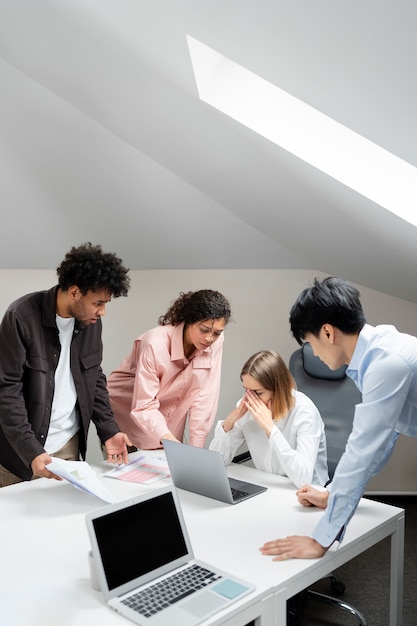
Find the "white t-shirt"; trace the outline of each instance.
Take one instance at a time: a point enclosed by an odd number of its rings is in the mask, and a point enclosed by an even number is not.
[[[55,372],[55,387],[52,405],[50,425],[44,448],[50,454],[54,453],[64,446],[73,436],[79,429],[79,420],[76,408],[77,395],[73,378],[70,367],[70,352],[74,326],[75,322],[75,318],[63,318],[57,315],[56,319],[61,347],[60,357],[57,368]]]

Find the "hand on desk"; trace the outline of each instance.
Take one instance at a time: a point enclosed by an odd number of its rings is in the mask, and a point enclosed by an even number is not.
[[[265,543],[260,549],[262,555],[275,555],[274,561],[286,560],[292,558],[305,558],[309,559],[322,557],[328,550],[312,538],[307,536],[299,536],[295,535]],[[315,506],[319,508],[326,509],[329,493],[326,489],[320,488],[316,488],[310,485],[304,485],[296,492],[299,502],[304,506]]]
[[[329,494],[328,490],[318,489],[310,485],[303,485],[296,493],[299,503],[304,506],[315,506],[319,508],[325,509],[327,505]]]
[[[273,561],[280,561],[292,558],[300,558],[307,559],[320,558],[325,554],[327,550],[311,537],[294,535],[288,537],[267,542],[260,548],[261,554],[268,556],[274,556]]]
[[[47,466],[52,460],[51,456],[48,453],[44,452],[33,459],[31,466],[34,475],[51,479],[62,480],[62,478],[56,475],[47,469]]]

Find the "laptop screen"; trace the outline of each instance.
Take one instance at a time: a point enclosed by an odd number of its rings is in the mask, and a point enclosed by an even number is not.
[[[112,590],[168,564],[188,555],[187,547],[176,508],[172,493],[170,491],[162,494],[95,518],[92,522],[109,590]]]

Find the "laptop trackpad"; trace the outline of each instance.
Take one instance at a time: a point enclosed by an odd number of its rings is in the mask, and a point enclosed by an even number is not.
[[[181,604],[181,608],[199,617],[206,616],[224,606],[227,602],[225,599],[209,591],[206,591],[200,594],[196,594],[196,596],[185,601]]]

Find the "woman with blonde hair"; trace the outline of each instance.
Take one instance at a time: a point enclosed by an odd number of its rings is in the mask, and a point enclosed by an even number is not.
[[[218,422],[210,448],[221,452],[224,457],[226,464],[230,463],[242,444],[246,443],[256,468],[267,472],[287,476],[297,488],[306,483],[323,486],[328,482],[326,443],[324,425],[317,407],[307,396],[297,390],[295,382],[284,361],[277,352],[263,350],[251,356],[244,365],[240,375],[246,393],[226,419]]]

